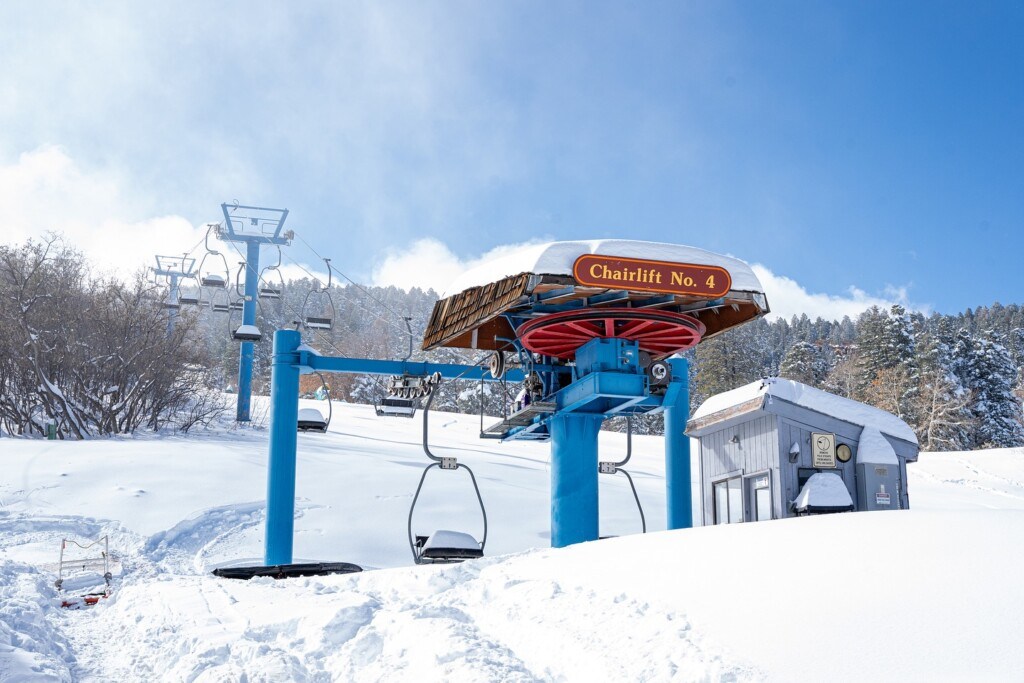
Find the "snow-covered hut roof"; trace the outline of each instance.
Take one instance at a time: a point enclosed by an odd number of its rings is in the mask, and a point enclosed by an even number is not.
[[[799,512],[809,512],[813,513],[850,511],[854,509],[854,505],[848,489],[842,479],[837,474],[830,472],[818,472],[809,478],[794,501],[794,507]]]
[[[554,242],[526,246],[502,255],[462,274],[448,286],[445,297],[436,303],[424,336],[423,348],[429,349],[441,346],[481,349],[503,349],[516,332],[505,316],[533,317],[540,314],[533,307],[543,303],[546,307],[572,305],[652,308],[686,313],[699,319],[706,327],[705,339],[769,312],[768,303],[761,284],[749,265],[739,259],[688,246],[631,240],[607,239]],[[577,282],[573,267],[578,258],[589,255],[616,259],[654,261],[667,265],[691,265],[725,269],[729,274],[730,288],[724,295],[674,294],[633,281],[596,285]]]
[[[795,381],[778,378],[765,378],[709,398],[694,412],[687,430],[701,429],[705,425],[765,407],[771,400],[782,400],[861,427],[870,428],[879,433],[879,438],[883,434],[914,444],[918,443],[915,433],[906,422],[889,412],[817,389]]]

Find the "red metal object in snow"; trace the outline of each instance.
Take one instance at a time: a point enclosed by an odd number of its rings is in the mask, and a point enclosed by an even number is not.
[[[590,308],[545,316],[525,323],[517,330],[517,336],[525,348],[532,352],[560,359],[571,359],[582,345],[596,338],[619,338],[638,342],[640,349],[657,359],[694,347],[702,338],[706,330],[704,324],[692,316],[665,311],[626,309],[601,309]]]

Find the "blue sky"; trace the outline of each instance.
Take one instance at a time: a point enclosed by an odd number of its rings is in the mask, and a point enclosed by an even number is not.
[[[688,244],[736,255],[812,298],[791,301],[814,315],[895,299],[921,309],[948,312],[995,301],[1022,302],[1024,236],[1024,4],[1010,3],[874,2],[620,3],[216,3],[31,3],[0,4],[0,197],[8,211],[7,237],[15,240],[53,226],[115,261],[134,263],[141,253],[188,249],[198,225],[217,218],[221,200],[289,207],[291,226],[357,280],[424,284],[503,245],[535,240],[620,237]],[[296,246],[293,257],[311,264],[311,254]]]

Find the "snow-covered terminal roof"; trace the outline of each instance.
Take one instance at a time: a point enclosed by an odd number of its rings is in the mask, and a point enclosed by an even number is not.
[[[630,240],[611,239],[555,242],[527,246],[465,272],[449,286],[445,297],[436,303],[424,337],[424,349],[442,346],[485,349],[501,349],[515,333],[504,314],[528,317],[542,315],[558,306],[646,308],[686,313],[699,319],[707,328],[706,338],[765,314],[770,310],[762,286],[748,264],[738,259],[687,246]],[[596,282],[584,278],[577,266],[586,255],[599,257],[606,263],[635,264],[637,272],[648,267],[694,266],[707,272],[726,273],[717,282],[728,290],[710,293],[692,292],[676,293],[644,282],[622,269],[622,282]]]

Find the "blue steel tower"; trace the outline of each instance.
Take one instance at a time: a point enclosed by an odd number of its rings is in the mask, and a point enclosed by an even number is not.
[[[246,248],[243,308],[243,326],[255,326],[260,273],[259,264],[261,245],[271,245],[279,247],[290,245],[293,237],[292,231],[282,232],[289,210],[222,203],[224,221],[217,231],[218,238],[225,241],[244,243]],[[254,342],[242,340],[240,352],[236,417],[238,422],[248,422],[250,418],[252,371],[254,355]]]

